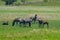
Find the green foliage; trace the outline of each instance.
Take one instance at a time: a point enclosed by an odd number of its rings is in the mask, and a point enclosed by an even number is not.
[[[9,5],[14,4],[12,3],[17,1],[15,0],[1,0],[5,2],[5,5]]]
[[[21,0],[22,3],[25,4],[25,0]]]
[[[26,5],[30,5],[41,6],[60,6],[60,0],[16,0],[16,2],[12,2],[12,4],[17,5],[25,4]],[[0,1],[0,5],[4,5],[4,3],[7,4],[4,2],[2,2],[7,0],[5,0],[1,1],[1,0]],[[12,0],[8,0],[10,1]]]
[[[44,2],[48,2],[48,0],[44,0]]]
[[[25,0],[21,0],[21,2],[25,2]]]

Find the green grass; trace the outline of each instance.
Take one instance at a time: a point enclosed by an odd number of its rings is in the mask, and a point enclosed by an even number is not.
[[[0,6],[0,40],[60,40],[60,7],[56,6],[55,7],[47,6],[18,6],[20,7],[15,6],[11,7],[13,6],[6,6],[8,7],[4,6]],[[34,16],[34,14],[37,14],[39,18],[40,17],[44,18],[44,20],[48,20],[49,24],[49,28],[48,29],[46,25],[45,24],[44,28],[41,28],[37,25],[39,24],[32,24],[32,27],[31,28],[27,26],[27,27],[20,26],[18,25],[12,26],[12,24],[11,24],[13,19],[17,17],[25,18],[29,18],[30,16]],[[5,19],[5,21],[8,20],[9,21],[9,25],[2,25],[2,23]]]
[[[0,12],[2,13],[6,12],[4,13],[9,12],[9,13],[11,12],[15,13],[13,12],[19,13],[23,12],[28,13],[36,13],[34,12],[38,13],[42,12],[43,13],[60,13],[59,9],[60,11],[60,7],[58,6],[52,6],[54,7],[46,6],[18,6],[20,7],[16,6],[3,6],[5,7],[1,6],[0,7]],[[9,10],[8,11],[8,9],[9,9]]]
[[[34,25],[33,23],[32,28],[28,27],[21,27],[17,25],[13,26],[11,26],[11,21],[8,26],[4,26],[0,24],[0,40],[8,40],[8,39],[11,40],[15,40],[13,39],[18,40],[31,40],[29,39],[34,40],[38,40],[36,39],[41,40],[39,39],[44,40],[57,40],[55,39],[60,40],[60,31],[59,33],[60,29],[60,23],[59,25],[60,21],[60,20],[55,20],[51,21],[50,19],[49,24],[50,25],[48,30],[46,26],[43,28],[38,27],[38,24],[36,24]],[[1,23],[1,22],[0,21],[0,23]],[[4,38],[5,39],[3,39],[3,38]]]

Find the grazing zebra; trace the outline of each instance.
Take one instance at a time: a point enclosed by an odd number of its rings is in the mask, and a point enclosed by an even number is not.
[[[19,18],[15,18],[12,23],[12,27],[13,26],[16,24],[22,24],[23,23],[24,25],[23,21],[24,23],[24,20]]]
[[[19,19],[17,18],[13,20],[12,25],[13,26],[16,24],[14,23],[19,24],[17,23],[22,24],[23,24],[25,27],[28,23],[30,28],[31,26],[31,24],[32,20],[30,19]]]
[[[29,27],[31,27],[32,21],[32,19],[25,19],[24,22],[25,20],[25,25],[29,24]]]
[[[48,22],[41,19],[38,19],[39,28],[40,27],[44,27],[45,23],[47,25],[47,29],[49,27],[49,23]]]

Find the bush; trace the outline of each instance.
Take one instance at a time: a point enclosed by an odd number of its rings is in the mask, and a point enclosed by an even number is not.
[[[44,0],[44,2],[48,2],[48,0]]]
[[[25,4],[25,0],[21,0],[22,3]]]
[[[12,3],[18,1],[16,0],[1,0],[5,2],[5,5],[9,5],[14,4]]]

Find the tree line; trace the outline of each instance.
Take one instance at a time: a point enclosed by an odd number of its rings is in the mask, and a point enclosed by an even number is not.
[[[5,5],[10,5],[14,3],[15,2],[17,2],[17,0],[1,0],[5,2]],[[22,4],[25,4],[26,0],[21,0]],[[44,0],[44,2],[48,2],[48,0]]]

